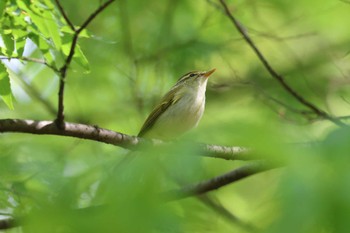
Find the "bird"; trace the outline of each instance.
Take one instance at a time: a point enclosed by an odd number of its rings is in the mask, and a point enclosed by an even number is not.
[[[165,141],[169,141],[177,138],[198,125],[199,122],[202,117],[205,107],[205,95],[208,78],[216,69],[215,68],[208,71],[194,71],[184,74],[176,83],[163,97],[151,112],[142,126],[137,136],[148,139],[157,139]]]

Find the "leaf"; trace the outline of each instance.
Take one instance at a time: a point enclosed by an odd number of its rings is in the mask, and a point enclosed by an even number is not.
[[[0,16],[2,16],[6,6],[7,2],[7,0],[1,0],[0,3]]]
[[[69,55],[72,41],[73,39],[73,35],[69,34],[64,34],[63,38],[62,39],[63,43],[61,49],[64,55],[67,56]]]
[[[56,21],[55,22],[54,16],[52,13],[48,12],[46,12],[45,16],[49,18],[45,20],[44,19],[45,24],[48,29],[48,31],[50,38],[52,38],[53,41],[57,50],[60,50],[62,44],[61,42],[60,31]]]
[[[12,35],[12,33],[1,33],[1,37],[5,45],[6,51],[6,55],[9,57],[11,57],[13,53],[14,49],[14,41]]]
[[[89,73],[90,71],[90,67],[89,63],[87,59],[83,53],[79,45],[77,45],[75,51],[75,53],[73,57],[73,61],[83,68],[84,69],[84,73]]]
[[[90,71],[90,66],[88,61],[81,49],[79,45],[77,44],[75,48],[75,52],[73,58],[72,63],[74,67],[72,68],[83,68],[83,72],[85,73],[89,73]],[[62,53],[66,56],[68,56],[70,52],[72,39],[72,35],[68,34],[65,34],[62,39],[63,42],[62,47]]]
[[[29,16],[30,18],[37,28],[40,34],[41,34],[46,38],[44,39],[48,39],[52,40],[53,44],[49,44],[57,50],[60,50],[62,44],[61,40],[59,27],[54,15],[51,11],[44,6],[39,4],[31,3],[26,3],[21,1],[17,1],[19,7],[25,11]]]
[[[9,75],[5,66],[3,63],[0,63],[0,95],[3,100],[8,107],[8,108],[12,110],[14,109],[13,102],[13,96],[11,91]]]
[[[79,37],[80,38],[90,38],[94,35],[89,31],[90,30],[84,29],[80,32]],[[74,33],[70,27],[68,26],[62,26],[61,28],[61,32],[64,33],[71,35],[74,35]]]
[[[25,38],[21,38],[17,40],[16,41],[16,46],[17,56],[19,56],[19,57],[23,56],[24,49],[26,42],[26,38],[24,37]]]

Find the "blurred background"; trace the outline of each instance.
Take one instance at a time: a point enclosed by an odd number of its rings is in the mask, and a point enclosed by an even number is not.
[[[248,178],[207,194],[211,198],[240,219],[238,223],[217,212],[196,196],[164,204],[159,199],[159,193],[180,187],[171,177],[176,177],[184,184],[192,184],[224,173],[248,163],[243,161],[228,161],[198,156],[196,150],[187,143],[162,151],[144,150],[145,156],[140,156],[126,165],[119,163],[128,152],[124,149],[95,142],[55,136],[4,133],[0,135],[0,216],[23,217],[23,228],[16,228],[5,232],[279,232],[348,232],[350,212],[350,174],[348,170],[350,145],[350,131],[346,128],[341,128],[313,114],[280,86],[268,73],[225,14],[219,1],[210,0],[192,1],[184,0],[146,1],[136,0],[132,1],[120,0],[112,4],[94,19],[78,43],[86,58],[83,63],[74,62],[68,71],[65,94],[65,116],[67,121],[90,124],[135,136],[152,108],[166,91],[185,73],[195,70],[218,69],[209,79],[205,113],[198,127],[178,140],[232,146],[253,147],[256,159],[283,161],[283,167]],[[229,0],[227,4],[269,62],[301,96],[332,115],[346,120],[349,114],[350,32],[348,24],[350,17],[350,1],[283,1]],[[12,91],[15,98],[14,110],[9,110],[4,102],[0,102],[0,119],[13,118],[43,120],[55,120],[59,76],[46,66],[38,63],[2,60],[9,70]],[[100,5],[102,1],[60,0],[70,20],[78,27]],[[23,56],[43,58],[42,49],[38,44],[27,39]],[[42,9],[58,11],[55,3],[46,1],[35,1],[47,7]],[[69,37],[62,37],[62,48],[69,48]],[[61,20],[58,24],[62,34],[68,30]],[[18,1],[4,1],[15,5],[19,5]]]

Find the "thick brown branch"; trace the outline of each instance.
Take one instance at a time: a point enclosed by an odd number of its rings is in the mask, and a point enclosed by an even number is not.
[[[254,158],[250,156],[249,155],[250,150],[246,148],[237,146],[235,147],[231,147],[218,145],[200,144],[200,154],[208,157],[219,158],[227,160],[250,160]]]
[[[199,183],[186,186],[178,190],[171,191],[164,194],[166,199],[170,201],[198,195],[206,193],[220,188],[227,185],[256,174],[275,168],[271,166],[267,166],[265,162],[255,162],[255,163],[244,166],[236,169],[224,174]]]
[[[63,130],[58,128],[54,121],[40,121],[17,119],[0,119],[0,133],[10,132],[25,133],[44,135],[42,134],[52,135],[66,136],[97,141],[118,146],[127,149],[134,150],[143,145],[153,145],[157,146],[164,145],[164,143],[157,141],[149,141],[140,138],[101,128],[94,126],[76,123],[70,123],[66,122]],[[199,144],[200,152],[202,152],[204,156],[229,160],[248,160],[250,156],[246,156],[245,149],[240,147],[228,147],[212,145]]]
[[[71,123],[65,122],[64,130],[59,129],[53,121],[36,121],[32,120],[10,119],[4,119],[0,121],[0,132],[19,132],[23,133],[56,135],[74,137],[78,138],[91,140],[98,141],[119,146],[125,148],[129,148],[136,145],[140,144],[140,139],[136,137],[130,136],[120,133],[105,129],[100,128],[96,126],[75,123]]]
[[[237,19],[233,15],[230,11],[225,1],[226,0],[219,0],[224,9],[225,13],[245,40],[255,53],[263,64],[272,77],[278,81],[284,89],[303,105],[310,109],[316,114],[321,117],[329,120],[335,124],[339,126],[348,126],[341,121],[341,120],[330,115],[313,104],[307,100],[298,93],[290,86],[285,81],[283,76],[277,73],[272,67],[267,60],[254,43],[248,34],[245,29]]]

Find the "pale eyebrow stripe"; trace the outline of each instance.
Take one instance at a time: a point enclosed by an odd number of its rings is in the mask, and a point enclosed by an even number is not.
[[[177,83],[179,83],[183,82],[189,78],[192,73],[200,73],[197,71],[191,71],[193,72],[189,72],[184,75],[179,79]]]

